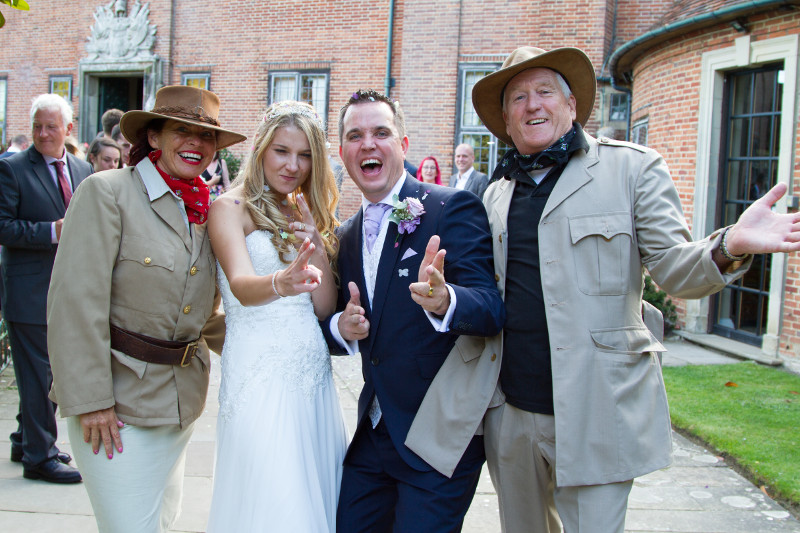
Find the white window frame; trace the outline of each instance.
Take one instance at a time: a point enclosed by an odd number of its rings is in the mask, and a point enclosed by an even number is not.
[[[61,83],[66,82],[68,87],[67,92],[67,96],[64,98],[70,103],[72,99],[73,85],[73,80],[71,75],[53,75],[49,77],[49,93],[55,93],[54,86],[57,83]]]
[[[211,72],[186,72],[181,74],[181,85],[189,85],[189,81],[200,80],[204,80],[204,87],[199,87],[207,90],[211,90],[210,86]]]
[[[323,122],[323,126],[327,129],[328,121],[328,114],[330,87],[330,70],[315,70],[290,70],[284,71],[280,70],[270,71],[269,76],[268,103],[271,104],[278,101],[289,100],[304,101],[314,107]],[[325,81],[324,95],[315,102],[300,98],[303,85],[303,79],[309,77],[320,77],[324,77]],[[280,78],[288,80],[293,79],[294,85],[289,92],[276,99],[275,91],[276,87],[275,82],[276,78]]]

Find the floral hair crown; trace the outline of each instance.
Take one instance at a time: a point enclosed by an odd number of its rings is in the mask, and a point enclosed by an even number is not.
[[[282,101],[272,104],[269,108],[264,117],[264,121],[267,122],[281,116],[292,115],[300,115],[309,119],[322,129],[324,130],[324,126],[321,119],[314,109],[310,105],[299,102],[291,101]]]

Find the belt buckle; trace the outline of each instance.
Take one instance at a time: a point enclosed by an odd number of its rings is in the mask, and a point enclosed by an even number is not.
[[[190,364],[192,359],[195,355],[197,350],[197,346],[198,344],[196,340],[192,342],[188,343],[184,351],[183,357],[180,362],[180,367],[188,367]],[[188,360],[187,359],[187,354],[189,355]]]

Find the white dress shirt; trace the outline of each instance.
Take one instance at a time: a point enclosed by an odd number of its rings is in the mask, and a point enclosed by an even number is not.
[[[464,190],[469,179],[469,178],[474,171],[474,167],[470,167],[464,174],[459,174],[455,186],[455,188],[459,189]]]

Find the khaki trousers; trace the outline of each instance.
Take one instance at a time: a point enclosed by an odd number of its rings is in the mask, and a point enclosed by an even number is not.
[[[193,430],[193,424],[183,428],[176,426],[142,427],[127,425],[120,429],[123,453],[114,452],[113,459],[108,460],[101,441],[100,452],[96,455],[92,452],[91,445],[84,442],[79,416],[67,418],[67,424],[71,447],[90,499],[100,533],[161,533],[169,529],[178,518],[181,506],[186,449]]]
[[[484,439],[488,468],[499,499],[501,525],[503,533],[623,533],[628,496],[632,486],[632,480],[604,485],[565,487],[557,487],[555,480],[555,425],[553,416],[527,412],[507,404],[488,410],[484,422]]]

